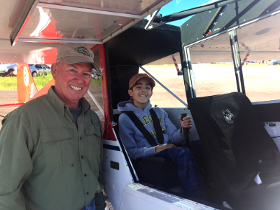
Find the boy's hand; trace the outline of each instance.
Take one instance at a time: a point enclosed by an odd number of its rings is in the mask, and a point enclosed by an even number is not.
[[[157,153],[166,149],[177,147],[173,144],[165,144],[167,145],[156,146],[155,149],[155,153]]]
[[[190,117],[191,116],[187,116],[183,118],[183,119],[182,121],[181,116],[179,116],[179,120],[181,121],[181,126],[184,128],[191,128],[192,126],[192,121]]]

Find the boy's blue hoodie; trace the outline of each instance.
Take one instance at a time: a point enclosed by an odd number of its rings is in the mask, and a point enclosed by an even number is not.
[[[130,158],[142,158],[151,156],[155,155],[155,148],[150,145],[143,135],[126,114],[122,113],[119,117],[119,133],[122,140],[125,146],[127,151]],[[163,131],[164,141],[165,145],[167,143],[181,144],[184,140],[184,134],[180,133],[180,129],[177,130],[174,124],[170,121],[166,112],[160,108],[157,107],[153,108],[157,115],[160,121],[161,126]],[[120,112],[129,111],[133,111],[137,117],[141,120],[145,127],[153,136],[158,143],[155,133],[155,131],[150,113],[149,111],[152,107],[149,101],[147,105],[144,110],[141,109],[134,106],[133,101],[129,100],[130,101],[123,101],[118,104],[118,109]]]

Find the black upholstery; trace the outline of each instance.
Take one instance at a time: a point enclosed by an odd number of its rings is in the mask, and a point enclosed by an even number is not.
[[[214,191],[222,201],[226,201],[235,209],[279,209],[280,203],[276,198],[275,192],[280,192],[279,153],[277,147],[272,139],[268,134],[248,98],[243,93],[232,93],[228,94],[188,99],[189,108],[192,114],[202,145],[207,165],[206,169],[208,178],[212,183]],[[273,204],[264,206],[263,200],[266,196],[269,200],[278,203],[278,207],[274,208],[277,205]],[[258,186],[253,180],[259,172],[263,184]]]
[[[139,161],[140,160],[132,160],[135,169],[140,182],[148,183],[149,184],[168,189],[180,185],[180,181],[178,176],[177,169],[175,165],[170,159],[166,159],[161,157],[148,157],[144,159]]]

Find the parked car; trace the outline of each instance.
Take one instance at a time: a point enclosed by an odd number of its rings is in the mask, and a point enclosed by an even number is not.
[[[11,75],[16,75],[17,73],[17,65],[12,63],[1,63],[0,66],[0,75],[5,76],[10,74]]]
[[[272,61],[272,65],[276,65],[280,64],[280,60],[270,60]]]
[[[47,65],[43,64],[28,64],[32,75],[34,77],[41,75],[44,75],[42,74],[46,75],[50,72],[51,68]]]
[[[95,79],[99,79],[101,77],[101,73],[97,71],[94,69],[92,73],[92,78]]]

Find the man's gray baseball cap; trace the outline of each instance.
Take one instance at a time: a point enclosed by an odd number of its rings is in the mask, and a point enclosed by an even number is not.
[[[91,63],[94,69],[98,70],[98,68],[96,64],[94,63],[93,58],[94,60],[94,55],[92,51],[86,47],[81,45],[66,45],[68,44],[58,47],[57,50],[57,55],[56,62],[59,62],[61,59],[66,63],[70,65],[72,64],[87,63]]]

